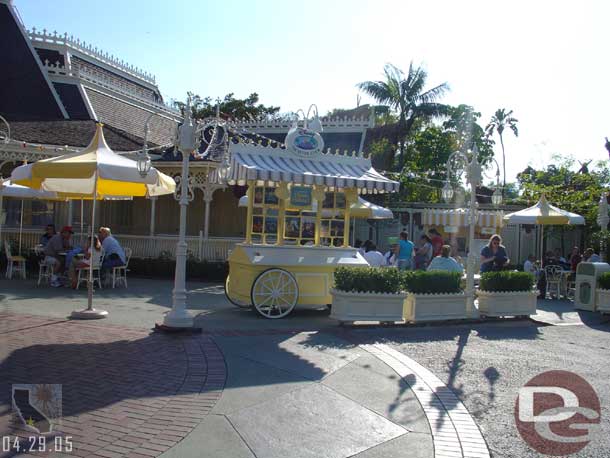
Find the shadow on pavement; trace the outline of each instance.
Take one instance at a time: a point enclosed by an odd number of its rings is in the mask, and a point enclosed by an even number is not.
[[[608,324],[610,322],[610,318],[597,312],[575,309],[573,301],[563,300],[538,300],[537,306],[538,312],[532,319],[537,322],[552,325],[584,325],[590,328],[602,331],[610,331]]]

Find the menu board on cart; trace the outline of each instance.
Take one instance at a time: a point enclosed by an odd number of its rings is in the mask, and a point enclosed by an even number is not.
[[[312,188],[303,186],[292,186],[290,190],[290,202],[289,206],[292,208],[311,209],[312,203]]]

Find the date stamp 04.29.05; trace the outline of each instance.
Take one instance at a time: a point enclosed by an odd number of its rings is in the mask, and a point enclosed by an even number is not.
[[[0,447],[1,453],[54,452],[71,452],[73,448],[72,437],[61,434],[55,428],[61,423],[62,413],[62,386],[58,384],[13,384],[11,393],[13,420],[18,431],[14,434],[3,435]]]

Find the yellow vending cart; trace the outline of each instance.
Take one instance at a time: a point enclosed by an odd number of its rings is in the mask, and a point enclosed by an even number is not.
[[[398,191],[399,183],[380,175],[362,154],[335,154],[324,151],[324,142],[319,132],[294,125],[289,131],[284,145],[264,146],[242,138],[230,146],[229,184],[247,185],[246,240],[236,246],[229,257],[229,272],[225,286],[226,297],[233,303],[242,307],[253,307],[265,318],[281,318],[289,314],[295,306],[323,306],[332,303],[329,291],[333,284],[333,273],[338,266],[364,266],[368,265],[357,249],[349,246],[351,207],[358,202],[358,194],[373,194]]]

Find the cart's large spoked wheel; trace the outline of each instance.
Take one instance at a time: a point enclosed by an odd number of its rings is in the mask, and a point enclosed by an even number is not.
[[[226,298],[234,305],[240,308],[249,309],[251,306],[251,304],[242,302],[232,298],[229,294],[228,289],[228,285],[230,280],[230,276],[227,276],[224,287],[224,290]]]
[[[251,295],[252,303],[258,312],[265,317],[273,319],[281,318],[289,314],[296,304],[299,295],[297,283],[293,275],[283,269],[272,268],[261,273],[256,279],[251,290]]]

